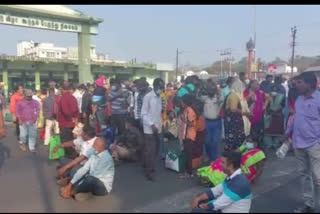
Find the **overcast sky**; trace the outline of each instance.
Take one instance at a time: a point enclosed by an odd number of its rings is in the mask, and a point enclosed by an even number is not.
[[[231,48],[235,59],[238,60],[242,57],[247,55],[245,48],[246,42],[253,36],[254,28],[254,9],[253,5],[130,5],[68,5],[72,8],[105,20],[99,27],[99,34],[93,37],[92,42],[97,48],[97,52],[109,54],[110,58],[120,60],[130,60],[136,57],[138,62],[145,61],[164,63],[175,63],[176,48],[184,52],[180,55],[180,64],[188,63],[196,65],[207,65],[219,59],[218,49]],[[291,27],[297,25],[297,43],[296,54],[309,56],[320,55],[320,5],[257,5],[256,10],[256,20],[257,56],[265,60],[271,60],[278,56],[287,60],[291,53],[290,45],[291,39]],[[57,46],[64,46],[68,47],[77,45],[77,36],[73,33],[64,33],[33,29],[0,25],[0,54],[5,53],[11,55],[16,55],[16,43],[21,40],[30,40],[53,43]]]

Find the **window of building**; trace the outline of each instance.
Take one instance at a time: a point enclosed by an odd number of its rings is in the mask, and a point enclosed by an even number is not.
[[[47,52],[46,55],[46,57],[50,58],[54,58],[55,56],[55,52]]]

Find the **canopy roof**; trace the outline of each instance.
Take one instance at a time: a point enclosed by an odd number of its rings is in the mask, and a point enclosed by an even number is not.
[[[93,17],[85,14],[81,12],[70,8],[63,5],[0,5],[0,9],[4,9],[6,10],[19,12],[23,13],[34,14],[57,17],[58,18],[75,20],[88,23],[91,24],[98,24],[104,21],[103,20],[103,19]]]

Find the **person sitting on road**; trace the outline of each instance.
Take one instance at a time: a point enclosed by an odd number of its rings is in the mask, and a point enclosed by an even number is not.
[[[82,146],[83,141],[84,142],[82,137],[84,124],[79,122],[78,123],[75,127],[72,132],[74,137],[74,141],[76,141],[77,142],[75,146],[75,151],[76,151],[78,155],[80,155]]]
[[[132,118],[127,118],[125,124],[126,132],[117,139],[115,143],[112,144],[110,148],[111,148],[112,156],[115,160],[115,161],[124,160],[132,161],[136,161],[140,159],[142,154],[143,138],[143,136],[141,132],[136,124],[136,120]]]
[[[106,149],[106,143],[104,139],[100,137],[97,137],[93,145],[93,149],[91,149],[94,154],[90,156],[89,160],[85,164],[84,166],[80,168],[74,176],[72,180],[65,186],[61,188],[60,192],[62,197],[67,198],[74,196],[75,200],[79,201],[83,201],[89,199],[92,195],[99,196],[103,196],[108,194],[112,190],[112,186],[114,178],[114,163],[112,158],[110,154]]]
[[[95,128],[90,126],[84,126],[83,129],[82,135],[82,139],[78,139],[61,144],[54,149],[54,152],[57,152],[59,148],[79,147],[80,148],[80,152],[79,156],[74,159],[64,158],[60,159],[60,166],[58,166],[57,175],[58,173],[58,179],[60,179],[56,182],[60,185],[63,185],[69,181],[80,167],[84,164],[91,154],[90,149],[92,149],[92,147],[96,138],[96,135]]]
[[[234,151],[239,152],[242,154],[241,161],[241,167],[242,171],[247,177],[250,183],[253,184],[257,183],[258,178],[262,175],[263,171],[264,163],[266,157],[264,152],[261,149],[257,148],[258,143],[257,142],[257,138],[253,139],[250,135],[243,144],[239,148]],[[212,186],[216,186],[220,184],[224,181],[227,176],[223,171],[222,162],[222,156],[208,166],[197,169],[197,174],[200,178],[201,183],[207,185]]]
[[[207,191],[196,197],[192,200],[191,207],[193,213],[217,213],[221,212],[232,213],[236,213],[243,212],[248,213],[250,210],[252,197],[250,185],[246,175],[243,174],[240,167],[241,163],[241,153],[233,151],[229,152],[225,151],[222,156],[222,162],[223,170],[228,176],[223,183]]]

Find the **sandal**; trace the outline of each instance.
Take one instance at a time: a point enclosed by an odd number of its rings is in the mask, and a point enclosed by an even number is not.
[[[179,179],[190,179],[194,177],[194,174],[184,173],[185,174],[180,174],[179,177]]]

